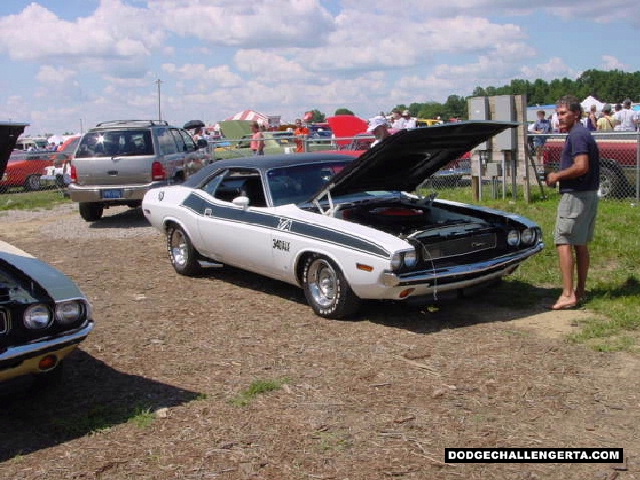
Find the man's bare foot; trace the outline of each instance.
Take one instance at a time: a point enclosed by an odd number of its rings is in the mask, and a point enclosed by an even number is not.
[[[556,310],[571,309],[576,307],[578,302],[576,295],[575,294],[569,296],[561,295],[556,302],[551,308],[552,310]]]

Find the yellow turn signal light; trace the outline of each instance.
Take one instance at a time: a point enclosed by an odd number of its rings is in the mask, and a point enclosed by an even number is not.
[[[356,263],[356,268],[367,272],[372,272],[374,269],[374,267],[372,266],[359,263]]]

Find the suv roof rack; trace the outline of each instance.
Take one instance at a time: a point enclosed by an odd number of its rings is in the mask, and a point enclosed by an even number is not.
[[[152,126],[157,125],[168,126],[167,120],[151,120],[131,119],[128,120],[116,120],[106,121],[96,124],[96,127],[99,127],[115,125],[120,125],[133,124],[145,126]]]

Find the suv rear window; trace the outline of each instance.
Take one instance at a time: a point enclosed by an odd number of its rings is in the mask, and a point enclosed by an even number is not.
[[[148,130],[109,130],[111,131],[89,132],[83,136],[75,156],[76,158],[95,157],[130,156],[149,155],[154,155],[154,149],[150,131]]]

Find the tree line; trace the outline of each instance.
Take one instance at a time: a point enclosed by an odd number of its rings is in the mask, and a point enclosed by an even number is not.
[[[533,81],[518,79],[514,79],[507,85],[500,86],[476,87],[471,96],[450,95],[444,103],[434,102],[399,104],[393,107],[402,110],[409,110],[412,116],[420,118],[440,118],[446,122],[451,118],[468,119],[468,98],[478,96],[513,95],[522,95],[526,96],[528,106],[555,104],[558,99],[567,94],[573,94],[581,100],[591,95],[601,101],[612,103],[621,103],[626,99],[630,99],[634,102],[640,102],[640,71],[634,72],[626,72],[619,70],[603,71],[594,69],[585,71],[576,79],[565,78],[548,81],[537,79]],[[313,110],[314,115],[313,122],[325,122],[325,115],[318,110]],[[336,110],[335,115],[354,115],[352,111],[346,108],[340,108]],[[385,114],[390,114],[391,110]]]

